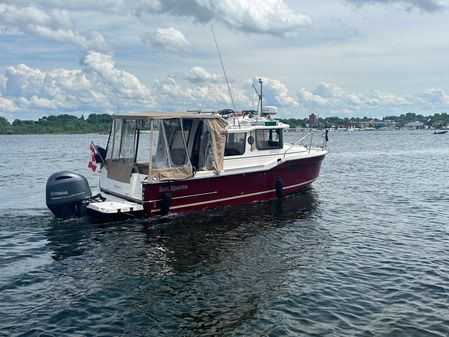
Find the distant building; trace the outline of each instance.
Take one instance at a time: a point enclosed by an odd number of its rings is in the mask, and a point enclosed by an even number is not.
[[[312,114],[309,115],[309,125],[312,126],[317,124],[317,117],[316,115],[312,113]]]
[[[410,122],[405,124],[404,126],[409,129],[424,129],[424,123],[419,121],[414,121],[416,122]]]

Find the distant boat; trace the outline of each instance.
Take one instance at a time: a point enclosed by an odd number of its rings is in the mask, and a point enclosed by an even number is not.
[[[434,134],[446,134],[449,130],[440,130],[438,131],[434,131]]]

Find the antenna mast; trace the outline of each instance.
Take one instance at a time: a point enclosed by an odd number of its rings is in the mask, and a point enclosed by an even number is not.
[[[230,97],[232,102],[233,108],[235,111],[235,105],[231,90],[227,76],[225,70],[220,52],[219,48],[212,25],[211,24],[211,28],[217,51],[220,61],[223,72],[226,82]]]
[[[257,109],[259,113],[259,106],[260,108],[260,115],[262,115],[263,93],[263,82],[261,78],[259,78],[260,90],[260,94],[253,82],[252,86],[255,92],[257,93],[258,97],[258,107]]]

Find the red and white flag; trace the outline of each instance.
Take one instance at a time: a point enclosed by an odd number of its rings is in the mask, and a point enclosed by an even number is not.
[[[93,143],[91,143],[90,146],[90,161],[88,163],[88,168],[91,168],[93,172],[95,172],[97,168],[96,163],[95,154],[96,156],[96,151],[95,147]]]

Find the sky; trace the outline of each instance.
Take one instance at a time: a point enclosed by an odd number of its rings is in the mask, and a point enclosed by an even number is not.
[[[44,116],[68,113],[73,115],[141,111],[159,111],[214,110],[233,107],[218,57],[211,29],[215,32],[237,110],[249,109],[258,104],[252,86],[260,77],[263,81],[264,105],[277,105],[279,118],[304,118],[313,113],[323,117],[380,117],[411,112],[427,115],[449,111],[449,0],[323,0],[319,1],[265,0],[0,0],[0,115],[11,121],[15,119],[37,119]]]

